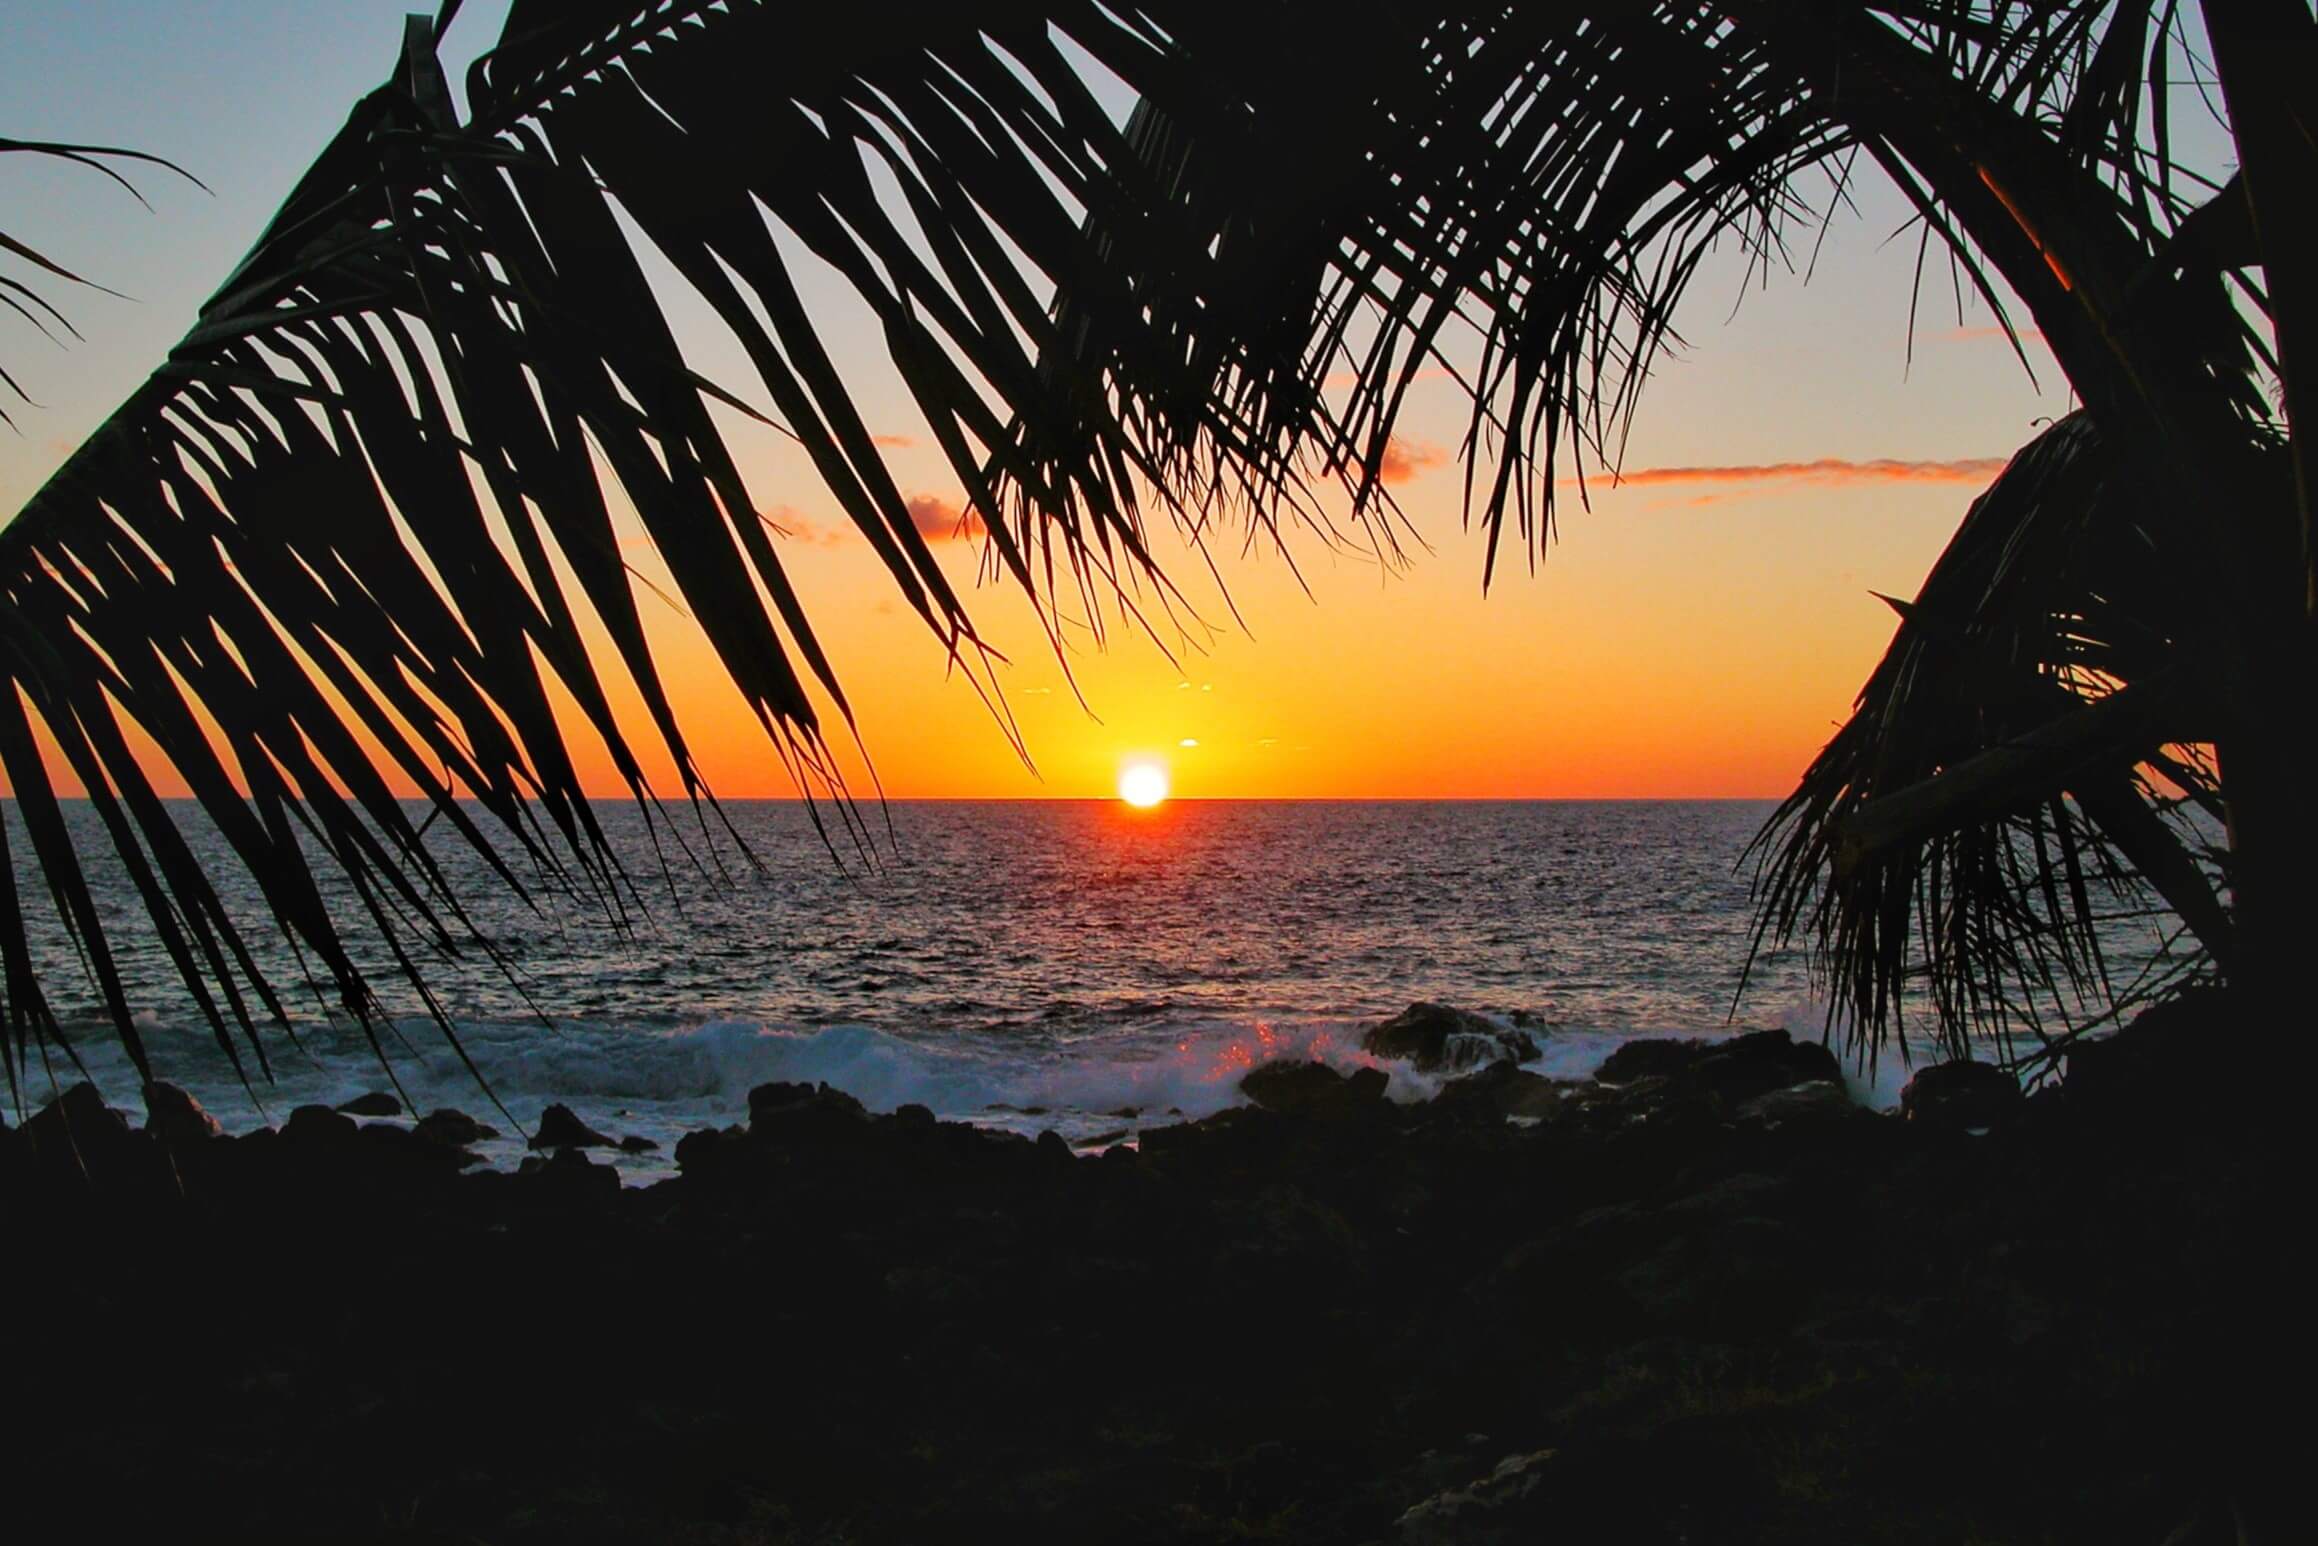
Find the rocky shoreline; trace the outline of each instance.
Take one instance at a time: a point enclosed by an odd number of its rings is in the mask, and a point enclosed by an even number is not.
[[[39,1532],[263,1540],[808,1542],[965,1540],[1155,1542],[2227,1541],[2264,1507],[2272,1469],[2261,1402],[2282,1137],[2209,1075],[2227,1006],[2175,1004],[2072,1058],[2066,1082],[2023,1099],[2007,1076],[1967,1067],[1919,1073],[1900,1116],[1852,1106],[1827,1050],[1770,1031],[1721,1042],[1631,1042],[1584,1083],[1545,1081],[1474,1041],[1488,1025],[1427,1005],[1376,1029],[1396,1055],[1469,1070],[1422,1105],[1389,1102],[1382,1072],[1272,1063],[1242,1081],[1252,1103],[1092,1154],[900,1110],[878,1117],[828,1086],[763,1085],[742,1124],[686,1136],[672,1181],[630,1188],[588,1152],[618,1141],[558,1107],[516,1174],[472,1165],[473,1120],[435,1112],[413,1127],[307,1106],[274,1131],[226,1137],[189,1101],[157,1089],[140,1130],[81,1087],[0,1139],[0,1181],[12,1242],[10,1517]]]

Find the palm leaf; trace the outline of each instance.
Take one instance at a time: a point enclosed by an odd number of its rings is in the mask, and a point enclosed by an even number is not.
[[[0,154],[40,155],[90,169],[113,181],[143,204],[144,196],[128,178],[108,162],[133,162],[162,167],[202,187],[198,179],[165,158],[139,151],[114,147],[0,138]],[[76,339],[81,335],[62,311],[32,282],[0,272],[0,303],[54,342],[57,328]],[[34,267],[41,275],[115,295],[105,287],[70,270],[5,229],[0,229],[0,251]],[[0,366],[0,385],[21,402],[32,402],[17,378]],[[0,425],[14,426],[14,420],[0,408]]]
[[[1875,1027],[1898,1025],[1913,985],[1927,989],[1939,1034],[1956,1056],[1968,1055],[1973,1031],[2041,1032],[2056,1011],[2084,1018],[2110,990],[2101,944],[2104,920],[2162,903],[2188,924],[2212,959],[2229,962],[2234,933],[2199,854],[2206,837],[2176,795],[2214,792],[2211,764],[2175,748],[2211,741],[2212,685],[2185,679],[2180,638],[2210,633],[2198,594],[2177,585],[2151,532],[2146,489],[2120,473],[2089,413],[2066,417],[2020,453],[1975,504],[1915,598],[1853,712],[1755,842],[1762,862],[1757,943],[1808,935],[1835,1016],[1873,1047]]]

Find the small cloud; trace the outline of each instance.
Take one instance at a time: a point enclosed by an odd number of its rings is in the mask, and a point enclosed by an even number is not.
[[[791,541],[824,548],[842,547],[848,540],[848,532],[843,526],[821,524],[786,506],[780,506],[764,517],[766,522],[778,535]]]
[[[1961,342],[1995,340],[2004,341],[2007,335],[2002,327],[1989,326],[1967,326],[1950,329],[1940,336],[1946,341]],[[2043,330],[2032,327],[2015,329],[2021,341],[2041,344],[2045,342]]]
[[[1344,390],[1353,387],[1360,379],[1357,373],[1349,370],[1338,370],[1325,376],[1322,384],[1324,390]],[[1422,382],[1454,379],[1452,374],[1445,366],[1421,367],[1411,378],[1413,382]],[[1397,384],[1398,379],[1397,372],[1392,379]]]
[[[1178,743],[1180,748],[1190,749],[1197,748],[1200,744],[1196,738],[1183,738]]]
[[[906,506],[911,522],[922,537],[929,542],[980,538],[986,530],[978,512],[933,495],[919,494],[908,499]]]
[[[1176,690],[1181,691],[1190,689],[1192,684],[1186,680],[1181,680],[1176,685]]]
[[[1607,481],[1611,487],[1677,484],[1741,484],[1788,483],[1819,487],[1835,487],[1883,483],[1985,484],[2006,466],[2006,457],[1982,457],[1947,460],[1909,460],[1885,458],[1862,460],[1835,458],[1771,463],[1656,467],[1629,471]],[[1705,493],[1685,501],[1692,505],[1712,504],[1732,496],[1727,493]]]
[[[1261,747],[1271,747],[1279,744],[1278,738],[1261,738],[1256,744]]]
[[[915,443],[913,437],[897,434],[875,434],[871,436],[872,444],[880,447],[902,449],[912,448]]]
[[[1036,696],[1051,695],[1053,689],[1046,687],[1032,687],[1019,690],[1023,696]]]
[[[1204,693],[1212,692],[1212,683],[1202,683],[1199,690]]]
[[[1387,485],[1405,483],[1448,460],[1448,454],[1443,448],[1423,442],[1405,441],[1396,436],[1388,439],[1379,467],[1378,478]]]

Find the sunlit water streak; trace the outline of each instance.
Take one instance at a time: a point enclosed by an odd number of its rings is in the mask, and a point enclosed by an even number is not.
[[[519,968],[521,994],[478,959],[435,965],[429,977],[497,1097],[524,1122],[558,1099],[607,1131],[655,1137],[665,1149],[633,1166],[662,1169],[680,1131],[740,1117],[750,1086],[771,1079],[826,1080],[881,1110],[915,1100],[949,1116],[1087,1140],[1234,1103],[1238,1075],[1265,1056],[1311,1053],[1350,1065],[1365,1025],[1424,998],[1523,1022],[1544,1045],[1543,1072],[1579,1077],[1628,1036],[1782,1025],[1818,1034],[1799,955],[1763,958],[1731,1020],[1752,918],[1740,853],[1771,807],[1763,802],[1175,802],[1143,812],[1112,802],[897,803],[874,870],[836,863],[799,805],[774,801],[727,807],[757,866],[726,852],[722,877],[677,865],[666,886],[636,810],[609,802],[599,812],[653,913],[625,936],[584,906],[526,910],[438,825],[429,839],[474,906],[476,923]],[[122,876],[100,870],[100,899],[157,1066],[238,1127],[310,1100],[337,1101],[385,1082],[361,1032],[305,1001],[299,1048],[273,1040],[275,1080],[251,1097],[224,1064]],[[115,1103],[136,1108],[135,1080],[54,926],[39,941],[51,994],[78,1028],[81,1055]],[[450,1104],[498,1120],[435,1028],[403,1019],[394,1070],[421,1108]],[[262,916],[222,863],[214,873],[243,918]],[[179,808],[192,842],[219,851],[194,810]],[[1887,1067],[1860,1090],[1888,1102],[1897,1082]],[[10,807],[11,846],[21,868],[29,846]],[[1427,1082],[1397,1070],[1395,1094],[1423,1094]]]

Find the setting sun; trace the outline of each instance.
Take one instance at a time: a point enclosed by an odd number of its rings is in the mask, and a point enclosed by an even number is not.
[[[1168,793],[1168,777],[1165,769],[1155,763],[1140,762],[1127,765],[1121,771],[1118,783],[1119,798],[1129,805],[1140,808],[1154,807],[1164,800]]]

